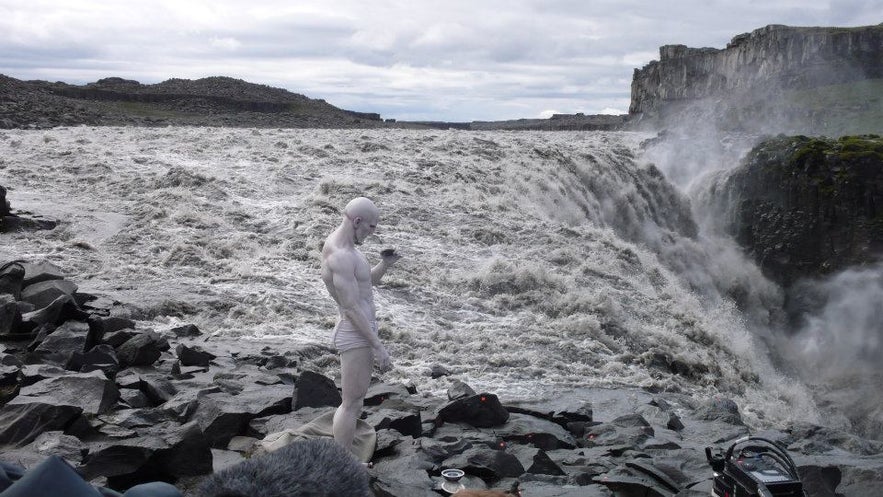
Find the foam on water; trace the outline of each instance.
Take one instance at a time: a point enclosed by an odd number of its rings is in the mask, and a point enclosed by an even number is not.
[[[775,371],[756,334],[781,295],[725,242],[699,235],[686,200],[655,169],[638,159],[639,133],[309,130],[252,130],[213,128],[77,128],[42,131],[7,131],[0,134],[0,184],[6,185],[14,208],[57,216],[64,223],[52,232],[4,235],[0,258],[47,259],[63,267],[84,291],[103,293],[136,307],[141,326],[159,328],[190,321],[207,332],[256,339],[284,336],[296,343],[328,345],[337,310],[318,277],[320,244],[340,220],[340,210],[354,195],[373,197],[383,213],[377,234],[362,247],[373,263],[382,247],[395,246],[404,257],[375,292],[381,332],[395,359],[395,369],[383,379],[415,382],[422,391],[439,392],[449,383],[426,376],[429,365],[442,364],[475,387],[515,399],[577,385],[632,385],[696,393],[700,398],[722,392],[741,401],[747,422],[760,424],[794,418],[818,421],[807,389]],[[739,294],[744,312],[736,308],[732,294]]]

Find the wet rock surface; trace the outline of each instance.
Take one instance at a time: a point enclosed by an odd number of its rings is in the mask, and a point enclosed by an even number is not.
[[[831,139],[800,136],[782,136],[764,141],[753,149],[716,194],[724,203],[729,230],[771,278],[787,286],[799,278],[827,275],[849,267],[873,263],[883,258],[883,139],[875,134]]]
[[[73,290],[73,317],[47,321],[36,336],[20,341],[25,323],[12,321],[0,337],[0,452],[3,461],[31,468],[51,455],[61,455],[91,482],[122,491],[141,482],[160,480],[174,483],[188,495],[198,495],[199,483],[214,472],[267,464],[268,478],[274,464],[287,464],[285,452],[266,459],[256,456],[260,439],[269,434],[297,428],[335,408],[335,381],[292,362],[274,365],[269,357],[301,357],[297,346],[285,342],[252,344],[210,336],[191,326],[164,331],[141,329],[138,323],[119,317],[115,304],[97,309],[76,305],[94,298]],[[525,496],[708,495],[712,474],[704,452],[706,447],[725,448],[750,432],[739,416],[740,406],[723,396],[702,404],[682,394],[650,392],[631,388],[611,389],[589,388],[561,391],[556,397],[507,402],[490,392],[477,393],[460,379],[451,378],[450,399],[429,396],[404,385],[373,383],[362,418],[377,430],[378,440],[368,479],[373,495],[398,497],[446,495],[441,470],[456,467],[467,473],[458,483],[473,489],[518,487]],[[883,442],[862,438],[841,430],[811,425],[792,425],[756,434],[783,444],[795,460],[809,496],[862,496],[883,484]],[[15,304],[33,283],[23,284],[24,268],[5,273],[2,302]],[[66,281],[56,268],[44,267],[39,274],[54,274],[50,281]],[[228,477],[218,477],[203,489],[214,488]]]

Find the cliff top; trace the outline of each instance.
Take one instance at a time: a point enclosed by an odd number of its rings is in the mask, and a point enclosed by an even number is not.
[[[754,30],[748,33],[744,33],[734,36],[725,48],[720,49],[708,47],[694,48],[681,44],[668,44],[660,47],[660,61],[673,59],[711,54],[742,46],[752,42],[772,37],[828,35],[883,31],[883,23],[857,27],[807,27],[772,24]],[[658,61],[651,61],[648,65],[656,63]]]

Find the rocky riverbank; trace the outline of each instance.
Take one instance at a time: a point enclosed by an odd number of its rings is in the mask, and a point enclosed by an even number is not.
[[[30,467],[54,453],[67,459],[92,483],[120,490],[144,481],[168,480],[192,496],[204,476],[252,456],[258,441],[267,435],[301,426],[333,409],[340,397],[334,381],[316,370],[335,370],[336,356],[330,348],[297,346],[283,341],[249,341],[226,339],[188,324],[159,332],[129,318],[131,311],[110,296],[85,294],[54,265],[33,261],[5,263],[0,272],[0,459]],[[377,430],[377,445],[369,472],[373,491],[378,496],[408,497],[444,495],[440,470],[460,467],[467,474],[461,482],[468,488],[510,488],[516,481],[524,496],[708,495],[711,475],[704,451],[709,446],[723,448],[749,433],[782,443],[794,458],[810,496],[868,496],[883,484],[883,444],[835,429],[808,425],[781,426],[755,434],[741,422],[740,407],[725,397],[703,402],[686,395],[629,388],[605,389],[589,388],[559,392],[555,398],[500,402],[497,392],[475,392],[439,365],[425,374],[449,377],[448,399],[429,396],[403,385],[374,381],[362,417]]]

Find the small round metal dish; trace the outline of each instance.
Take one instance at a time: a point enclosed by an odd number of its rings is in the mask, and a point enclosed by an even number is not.
[[[441,475],[448,481],[452,482],[456,482],[460,480],[465,474],[464,470],[452,468],[448,469],[442,470]]]

